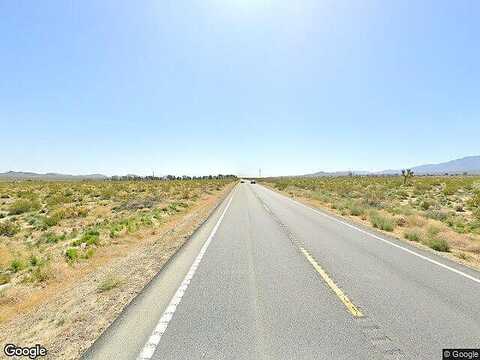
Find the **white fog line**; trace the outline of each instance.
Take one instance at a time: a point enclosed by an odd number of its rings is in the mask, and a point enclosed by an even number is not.
[[[300,202],[283,195],[282,196],[298,205],[308,209],[318,214],[342,224],[348,227],[356,230],[360,232],[383,242],[406,252],[410,254],[418,257],[424,260],[439,266],[480,284],[480,279],[461,271],[425,256],[418,253],[414,251],[385,239],[346,222],[324,213]]]
[[[169,323],[173,316],[177,307],[181,301],[183,296],[199,265],[209,245],[217,231],[233,199],[233,193],[221,215],[211,232],[208,238],[202,247],[181,284],[177,290],[156,326],[153,332],[137,358],[137,360],[147,360],[151,359],[159,343],[162,336],[165,332]]]

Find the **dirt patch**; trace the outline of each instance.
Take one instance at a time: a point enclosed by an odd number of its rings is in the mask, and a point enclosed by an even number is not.
[[[12,343],[24,346],[39,343],[46,347],[49,352],[47,359],[77,359],[113,321],[127,305],[160,270],[165,263],[182,245],[231,189],[234,184],[230,184],[222,190],[207,195],[186,211],[173,216],[159,228],[145,230],[128,237],[117,244],[112,244],[108,247],[98,249],[91,261],[73,266],[64,263],[62,271],[55,270],[63,277],[52,282],[44,282],[41,286],[33,288],[19,284],[3,291],[0,296],[1,317],[9,319],[0,325],[0,344]]]

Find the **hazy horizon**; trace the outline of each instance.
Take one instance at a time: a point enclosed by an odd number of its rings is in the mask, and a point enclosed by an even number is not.
[[[134,173],[130,172],[124,173],[120,173],[116,172],[112,173],[104,173],[95,171],[84,173],[68,173],[60,171],[46,171],[42,173],[28,170],[8,170],[2,172],[4,173],[9,171],[29,173],[30,172],[40,174],[51,174],[72,175],[76,176],[81,175],[94,175],[117,176],[133,175],[144,176],[152,175],[161,177],[162,176],[172,175],[179,176],[200,176],[221,174],[226,175],[231,174],[239,176],[254,177],[258,176],[258,168],[257,170],[257,174],[248,174],[220,172],[202,173],[192,174],[194,173],[174,173],[170,172],[162,173],[157,173],[156,171],[152,171],[149,173]],[[262,169],[262,177],[267,176],[291,176],[306,175],[318,172],[341,172],[345,171],[362,172],[378,172],[392,170],[399,170],[408,168],[412,168],[416,166],[434,164],[432,163],[426,163],[422,164],[414,164],[410,166],[393,166],[388,168],[368,170],[362,169],[339,169],[331,170],[319,169],[309,172],[303,172],[295,174],[285,174],[264,175]],[[477,155],[469,155],[458,158],[460,159],[475,156]],[[442,163],[458,159],[449,159],[441,162]]]
[[[32,6],[26,2],[3,2],[0,6],[0,67],[3,71],[0,83],[0,149],[2,156],[0,172],[12,171],[52,172],[70,174],[152,174],[197,175],[227,173],[256,177],[260,167],[264,176],[305,174],[320,171],[363,170],[374,171],[448,161],[478,153],[480,78],[480,47],[476,46],[480,35],[480,2],[425,1],[421,2],[343,1],[226,1],[214,0],[180,3],[172,1],[131,3],[110,0],[74,2],[48,1]]]

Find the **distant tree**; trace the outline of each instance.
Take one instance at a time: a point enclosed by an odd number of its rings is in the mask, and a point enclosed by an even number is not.
[[[404,180],[403,183],[405,186],[407,183],[409,178],[413,177],[414,175],[413,171],[410,169],[403,169],[401,172],[402,175]]]

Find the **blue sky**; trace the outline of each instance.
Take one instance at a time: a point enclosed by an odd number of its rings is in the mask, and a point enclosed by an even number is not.
[[[299,174],[320,170],[377,169],[394,168],[447,160],[480,153],[480,1],[322,1],[243,0],[139,1],[17,1],[0,1],[0,171],[23,170],[42,172],[126,174],[131,173],[181,174],[234,173],[241,175],[256,174],[261,166],[264,175]]]

